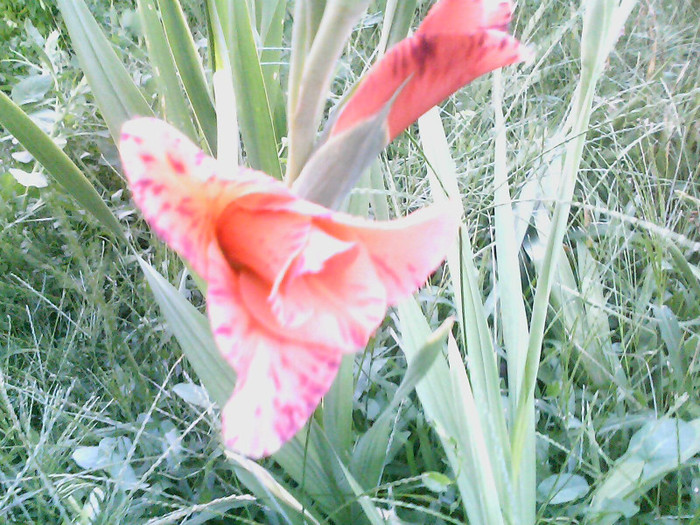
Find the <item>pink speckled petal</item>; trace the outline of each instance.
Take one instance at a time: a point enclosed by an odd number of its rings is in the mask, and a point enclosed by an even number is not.
[[[392,305],[417,290],[444,259],[448,249],[455,240],[460,220],[459,208],[454,204],[447,202],[426,207],[405,217],[385,222],[375,222],[360,218],[342,214],[335,214],[332,220],[316,221],[322,223],[323,227],[333,235],[342,239],[352,239],[364,246],[375,268],[376,273],[386,290],[388,304]]]
[[[123,127],[119,146],[123,167],[133,194],[133,198],[148,222],[157,234],[190,263],[196,272],[204,277],[208,274],[206,253],[213,236],[217,217],[227,204],[244,195],[254,192],[287,192],[283,186],[264,174],[238,167],[232,180],[223,180],[216,175],[223,175],[221,166],[194,144],[183,134],[163,121],[150,118],[139,118],[126,122]]]
[[[260,324],[282,336],[313,345],[339,349],[344,352],[354,352],[364,347],[371,335],[384,318],[386,307],[386,292],[364,250],[357,246],[326,261],[322,270],[317,273],[305,273],[282,283],[273,298],[268,295],[269,290],[262,281],[251,274],[245,273],[241,275],[241,294],[247,308]]]
[[[222,427],[224,443],[231,449],[253,458],[260,458],[274,453],[305,424],[332,383],[339,367],[341,351],[304,341],[295,341],[272,332],[250,314],[244,304],[239,274],[232,270],[216,246],[212,246],[209,251],[212,268],[209,284],[208,311],[215,340],[223,355],[236,371],[238,377],[234,392],[222,410]]]
[[[265,338],[263,332],[257,332],[254,338],[247,340],[246,344],[254,353],[247,369],[241,373],[234,392],[222,410],[222,432],[226,447],[253,458],[260,458],[274,453],[285,443],[295,435],[308,420],[335,378],[340,362],[340,354],[331,352],[324,348],[316,349],[311,345],[294,343],[288,340]]]

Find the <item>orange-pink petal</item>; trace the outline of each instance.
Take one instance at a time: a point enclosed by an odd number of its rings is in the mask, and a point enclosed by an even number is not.
[[[222,211],[217,220],[216,237],[224,255],[233,268],[246,268],[271,285],[277,280],[280,272],[284,272],[307,244],[312,226],[310,218],[299,214],[283,210],[254,209],[240,204],[247,199],[243,198],[232,202]]]
[[[384,317],[387,305],[385,289],[382,282],[378,280],[373,266],[362,249],[357,247],[334,256],[326,261],[322,270],[317,273],[307,273],[296,276],[281,284],[274,296],[269,296],[269,287],[253,274],[245,272],[240,277],[241,295],[249,312],[262,325],[279,336],[348,353],[357,351],[363,348]]]
[[[370,71],[341,113],[331,132],[336,134],[377,113],[391,98],[402,85],[409,78],[394,102],[388,118],[390,140],[392,140],[424,113],[456,91],[478,77],[495,69],[521,61],[525,58],[525,49],[516,39],[500,31],[490,30],[471,34],[414,35],[393,47]]]
[[[233,450],[253,458],[260,458],[274,453],[305,424],[332,383],[339,367],[341,356],[339,351],[305,341],[295,341],[276,334],[257,322],[244,306],[238,274],[230,268],[216,246],[212,246],[209,253],[213,270],[209,284],[208,311],[217,346],[237,373],[237,382],[233,393],[222,409],[222,433],[225,444]]]
[[[498,68],[524,60],[530,55],[527,49],[504,31],[511,16],[510,3],[479,0],[442,0],[434,6],[414,35],[400,42],[392,48],[371,68],[341,112],[332,129],[332,134],[339,133],[374,115],[384,107],[401,87],[400,92],[394,101],[388,116],[389,132],[391,141],[426,111],[478,77]]]
[[[511,6],[509,1],[489,0],[442,0],[433,5],[417,30],[415,34],[435,35],[445,33],[459,33],[463,34],[476,32],[480,30],[494,27],[499,28],[509,23],[511,16]]]
[[[426,207],[405,217],[391,221],[383,222],[370,221],[362,218],[339,214],[322,221],[323,227],[333,235],[342,239],[352,239],[363,246],[374,266],[376,274],[385,287],[388,304],[392,305],[414,292],[421,286],[444,259],[446,253],[456,238],[457,229],[460,222],[460,214],[458,206],[448,202],[443,204]]]
[[[230,174],[220,172],[221,166],[194,144],[183,134],[163,121],[151,118],[138,118],[127,122],[123,126],[119,146],[123,168],[128,180],[134,200],[153,229],[164,240],[178,253],[188,260],[196,272],[204,277],[208,274],[206,251],[213,238],[216,221],[223,208],[230,202],[248,193],[260,191],[274,191],[266,177],[249,170],[238,168],[235,180],[225,180]]]

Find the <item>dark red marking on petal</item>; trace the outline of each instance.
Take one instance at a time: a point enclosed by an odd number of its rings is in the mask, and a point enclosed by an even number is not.
[[[233,331],[232,327],[229,325],[221,325],[215,329],[214,334],[226,337],[232,335]],[[218,290],[219,293],[222,290]],[[212,294],[211,290],[209,293]]]
[[[185,163],[179,159],[173,156],[172,152],[168,152],[166,155],[167,160],[174,172],[180,175],[184,175],[187,171]]]
[[[141,153],[140,156],[141,161],[148,164],[151,163],[155,162],[155,160],[156,160],[154,156],[148,153]]]
[[[418,68],[417,74],[420,75],[424,74],[426,64],[434,55],[434,44],[423,34],[415,36],[411,41],[410,53]]]
[[[148,189],[150,186],[154,184],[154,180],[149,178],[144,178],[146,179],[142,179],[138,180],[132,184],[132,186],[140,191],[144,191]]]

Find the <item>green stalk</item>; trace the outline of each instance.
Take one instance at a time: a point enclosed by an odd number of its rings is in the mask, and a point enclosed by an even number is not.
[[[495,142],[494,189],[494,216],[497,274],[496,288],[499,299],[499,311],[507,360],[508,376],[510,421],[516,420],[519,391],[523,378],[527,354],[527,341],[529,337],[519,262],[520,243],[516,242],[515,223],[509,186],[506,162],[507,154],[506,124],[502,109],[503,101],[502,75],[500,70],[496,70],[493,77],[493,101],[496,133]],[[536,482],[535,421],[534,394],[528,398],[525,408],[527,423],[523,455],[523,467],[519,472],[519,476],[513,477],[512,482],[517,492],[518,503],[516,507],[518,515],[518,524],[535,523]]]
[[[534,394],[544,334],[544,330],[552,285],[554,281],[581,159],[591,115],[595,88],[603,70],[604,65],[625,21],[637,0],[624,0],[620,3],[616,0],[594,0],[584,4],[585,13],[581,43],[581,78],[572,102],[572,110],[565,126],[571,138],[567,143],[561,182],[552,220],[552,229],[549,233],[542,267],[536,290],[530,327],[530,336],[524,373],[512,435],[513,473],[517,477],[521,468],[527,438],[528,418],[527,404]]]
[[[297,104],[289,109],[289,152],[285,179],[289,185],[298,177],[313,149],[317,132],[320,124],[335,65],[355,24],[367,7],[369,0],[331,0],[324,11],[322,21],[305,62],[298,93],[293,95]]]

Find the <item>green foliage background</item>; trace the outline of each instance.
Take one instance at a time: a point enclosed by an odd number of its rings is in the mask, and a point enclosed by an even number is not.
[[[673,453],[694,437],[688,422],[700,418],[700,216],[700,82],[697,2],[657,0],[638,4],[608,64],[597,92],[576,194],[563,249],[570,274],[563,276],[550,308],[537,389],[537,521],[544,523],[579,523],[600,498],[629,523],[691,523],[700,519],[700,473],[697,456],[680,459]],[[38,176],[44,172],[4,130],[0,130],[0,523],[167,523],[286,522],[285,513],[264,497],[253,497],[240,472],[222,453],[217,412],[205,401],[197,378],[162,317],[136,259],[49,178],[44,189],[18,183],[11,169]],[[120,172],[116,149],[80,69],[57,10],[47,3],[0,0],[0,43],[0,86],[86,173],[142,255],[202,312],[203,298],[178,259],[157,240],[134,211]],[[508,182],[518,205],[552,197],[527,182],[557,176],[555,158],[564,145],[551,138],[563,118],[579,75],[580,21],[577,2],[529,2],[518,7],[513,32],[532,44],[538,58],[532,67],[504,70],[510,164]],[[364,486],[379,507],[407,522],[459,523],[465,519],[460,494],[435,429],[415,394],[409,397],[394,417],[381,482]],[[455,162],[485,310],[493,313],[498,281],[495,276],[493,169],[494,114],[491,105],[492,79],[481,79],[440,106],[451,155]],[[407,335],[393,311],[365,352],[355,360],[351,443],[360,438],[390,403],[407,366],[399,347]],[[415,127],[388,149],[375,169],[387,187],[388,207],[400,215],[425,204],[429,197],[425,154]],[[132,3],[92,2],[91,8],[136,83],[156,110],[158,93]],[[374,58],[385,2],[375,2],[354,33],[337,68],[329,106],[338,101]],[[417,298],[433,327],[455,310],[445,273],[439,272]],[[537,280],[538,222],[528,226],[519,260],[528,310]],[[636,468],[641,458],[670,467],[628,499],[617,496],[615,488],[642,479]],[[306,503],[329,488],[295,484],[277,462],[267,461],[262,464]],[[346,487],[347,506],[329,514],[310,502],[309,509],[335,524],[360,515],[359,497]],[[207,30],[194,4],[189,16],[203,55]],[[286,13],[281,75],[286,79],[292,11]],[[495,320],[490,337],[503,361],[502,329]]]

